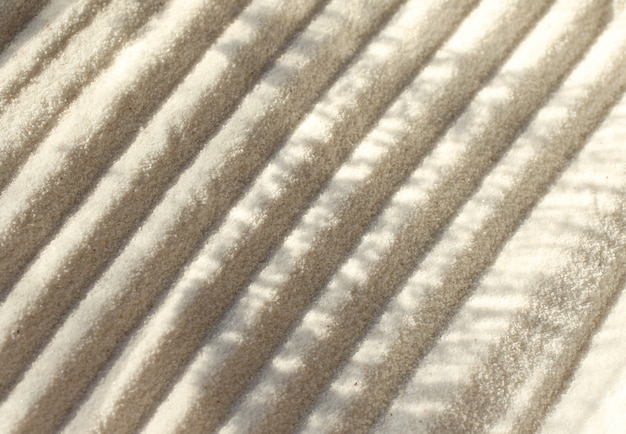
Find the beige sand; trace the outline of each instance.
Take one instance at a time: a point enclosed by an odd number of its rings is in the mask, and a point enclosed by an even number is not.
[[[0,3],[0,432],[364,432],[622,432],[626,410],[625,330],[623,324],[626,260],[626,14],[623,1],[571,0],[62,0],[9,2]]]

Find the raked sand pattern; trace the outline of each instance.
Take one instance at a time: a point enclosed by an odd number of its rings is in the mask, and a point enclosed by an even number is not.
[[[624,433],[626,427],[626,6],[619,0],[4,0],[0,2],[0,433],[285,433],[292,432],[479,433]]]

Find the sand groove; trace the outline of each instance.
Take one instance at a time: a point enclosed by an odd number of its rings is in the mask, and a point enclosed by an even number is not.
[[[621,376],[616,355],[598,345],[620,332],[612,308],[620,309],[626,269],[626,174],[623,94],[626,87],[626,13],[620,0],[512,0],[134,0],[0,1],[0,432],[322,432],[533,432],[542,428],[550,432],[590,429],[574,419],[583,413],[609,433],[625,403],[618,393],[580,392],[612,381],[593,367],[605,354]],[[600,405],[583,404],[594,396]]]

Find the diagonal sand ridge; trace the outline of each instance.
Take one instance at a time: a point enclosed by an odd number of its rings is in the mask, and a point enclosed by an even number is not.
[[[626,18],[623,0],[107,0],[0,0],[0,431],[10,433],[53,432],[416,432],[420,433],[621,432],[624,330],[621,326],[626,244],[624,93],[626,86]]]

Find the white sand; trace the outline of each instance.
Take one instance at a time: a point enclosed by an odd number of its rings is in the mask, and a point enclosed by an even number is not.
[[[342,432],[603,432],[622,432],[626,408],[623,322],[626,255],[626,18],[623,1],[593,0],[236,0],[89,0],[7,1],[0,5],[0,432]]]

